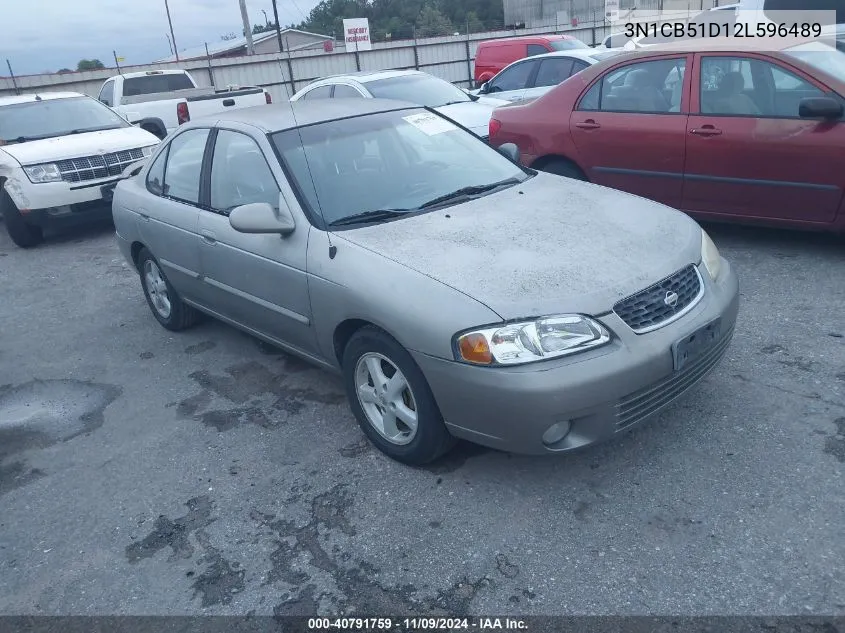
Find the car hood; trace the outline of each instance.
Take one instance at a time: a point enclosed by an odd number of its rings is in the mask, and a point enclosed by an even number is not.
[[[477,135],[482,136],[488,136],[489,123],[493,110],[497,107],[505,105],[507,101],[496,99],[480,98],[476,101],[469,101],[433,108],[438,112],[467,128]]]
[[[505,320],[570,312],[598,315],[608,313],[616,302],[643,289],[692,263],[701,261],[701,229],[693,220],[676,210],[633,195],[553,175],[541,173],[518,186],[464,204],[388,223],[345,231],[337,235],[447,285],[483,303]]]
[[[158,138],[146,131],[136,127],[123,128],[97,131],[7,145],[3,146],[1,150],[14,158],[23,165],[41,163],[100,154],[153,145],[159,142]]]

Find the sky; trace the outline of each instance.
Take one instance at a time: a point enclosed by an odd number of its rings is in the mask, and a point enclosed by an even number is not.
[[[8,74],[5,62],[8,58],[16,75],[54,72],[62,68],[76,69],[78,60],[96,58],[108,65],[114,65],[113,50],[126,60],[120,64],[145,64],[171,55],[167,35],[169,31],[164,0],[0,0],[2,12],[2,33],[0,37],[0,75]],[[219,41],[221,35],[233,32],[241,35],[242,23],[238,0],[168,0],[176,40],[179,50]],[[301,22],[319,0],[276,0],[281,25]],[[246,0],[249,17],[253,24],[265,22],[262,8],[273,21],[272,0]]]

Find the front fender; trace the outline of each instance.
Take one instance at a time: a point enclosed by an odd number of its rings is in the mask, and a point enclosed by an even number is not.
[[[331,233],[331,244],[325,231],[312,230],[308,251],[307,266],[312,315],[319,346],[324,358],[335,364],[334,333],[340,324],[351,319],[366,321],[380,327],[398,341],[405,349],[448,360],[453,360],[452,337],[458,332],[482,324],[501,321],[501,317],[480,302],[442,283],[344,239],[341,233]],[[330,245],[336,248],[334,259],[330,254]]]

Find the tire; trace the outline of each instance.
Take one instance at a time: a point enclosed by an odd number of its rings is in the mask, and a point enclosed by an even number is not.
[[[586,176],[578,166],[569,161],[561,159],[556,159],[544,164],[539,169],[542,171],[573,179],[584,181],[588,180]]]
[[[193,326],[199,319],[199,312],[183,302],[176,291],[167,279],[157,261],[146,248],[142,248],[138,255],[138,267],[141,283],[145,297],[153,315],[164,328],[173,331],[179,331]]]
[[[43,231],[41,227],[27,223],[8,194],[5,190],[0,190],[0,208],[7,231],[11,239],[18,247],[25,248],[31,248],[40,244],[43,240]]]
[[[450,450],[455,445],[455,439],[449,434],[430,388],[423,374],[410,355],[399,343],[378,328],[367,326],[357,331],[350,339],[343,353],[343,369],[344,383],[351,408],[363,432],[377,448],[389,457],[404,464],[418,466],[432,462]],[[389,391],[372,389],[373,379],[372,362],[377,362],[388,385],[396,373],[390,373],[391,366],[400,372],[405,386],[391,399]],[[392,416],[388,409],[395,411],[404,404],[405,416],[410,412],[416,416],[416,431],[410,432],[410,427],[394,415],[394,422],[383,424],[383,428],[399,431],[389,440],[390,432],[383,433],[369,417],[384,412],[380,419],[385,420]],[[369,392],[369,396],[359,396],[359,385],[362,392]],[[379,401],[379,392],[385,397]]]

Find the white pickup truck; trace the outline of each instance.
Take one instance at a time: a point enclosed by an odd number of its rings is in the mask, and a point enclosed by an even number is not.
[[[121,74],[110,78],[103,84],[98,97],[100,101],[112,108],[131,123],[156,135],[161,139],[181,124],[191,119],[226,111],[271,103],[272,99],[267,91],[259,87],[246,87],[218,90],[211,88],[197,88],[196,83],[189,73],[183,70],[162,70]]]

